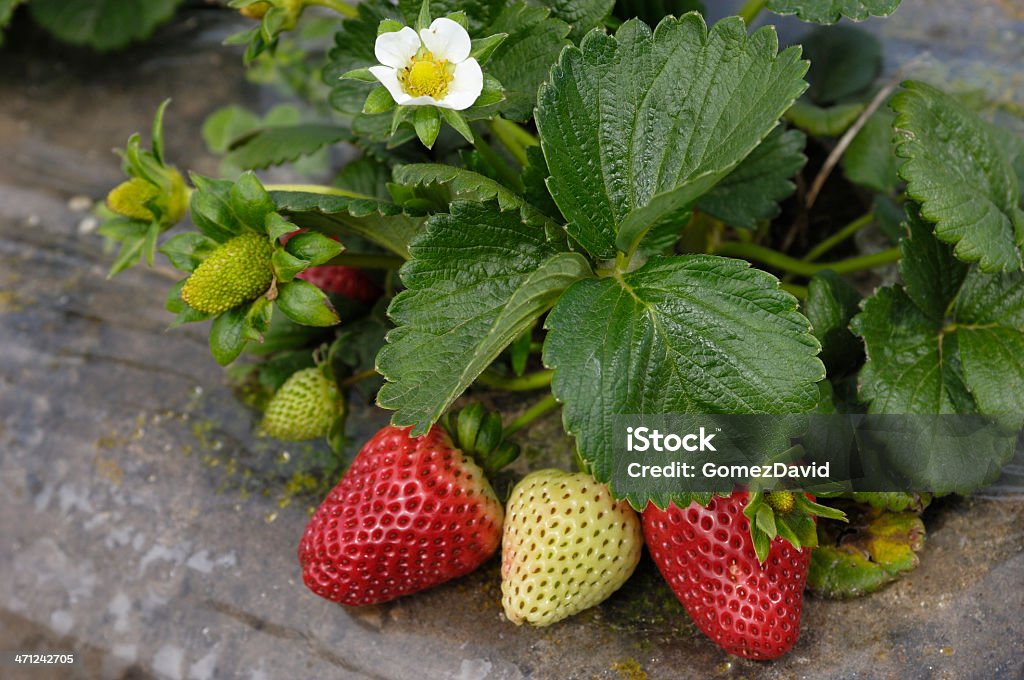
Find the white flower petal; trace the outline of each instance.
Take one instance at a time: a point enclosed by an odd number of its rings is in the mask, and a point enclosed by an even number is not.
[[[464,110],[470,107],[479,98],[483,87],[483,76],[481,68],[475,58],[469,58],[455,66],[452,82],[449,84],[448,93],[437,105],[441,107],[456,110]]]
[[[412,98],[403,89],[398,79],[396,69],[385,66],[373,66],[368,69],[388,91],[396,102],[401,105],[406,103]]]
[[[411,106],[417,106],[428,105],[441,106],[441,103],[430,96],[420,96],[418,97],[409,97],[406,101],[400,102],[400,105]]]
[[[450,19],[442,17],[434,20],[429,27],[420,31],[420,36],[424,45],[437,60],[446,59],[453,64],[457,64],[466,60],[471,50],[471,39],[466,30],[458,23]]]
[[[419,49],[421,45],[419,36],[414,29],[407,26],[398,31],[385,33],[377,37],[375,43],[375,56],[381,64],[394,68],[404,68]]]

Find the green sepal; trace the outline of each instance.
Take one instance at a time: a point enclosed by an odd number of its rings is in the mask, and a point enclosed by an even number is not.
[[[835,509],[820,505],[808,499],[802,491],[784,491],[767,493],[792,494],[793,508],[787,512],[776,511],[768,501],[765,492],[756,491],[749,494],[747,505],[744,509],[744,515],[749,519],[751,539],[758,559],[762,564],[767,559],[772,541],[778,536],[789,542],[796,549],[817,547],[817,532],[814,517],[819,516],[846,522],[845,513]]]
[[[472,456],[488,477],[492,476],[519,456],[520,450],[518,445],[504,440],[504,433],[501,416],[495,412],[489,412],[478,402],[472,402],[455,414],[448,412],[438,421],[452,438],[455,446],[467,455]]]
[[[263,342],[265,334],[269,332],[273,309],[273,303],[263,295],[252,302],[247,311],[245,316],[244,335],[247,340],[259,343]]]
[[[502,422],[499,413],[490,412],[485,414],[478,429],[474,446],[474,450],[485,458],[491,454],[502,441]]]
[[[390,133],[393,137],[402,124],[406,122],[411,122],[411,118],[415,115],[417,107],[405,106],[399,106],[395,108],[392,121]]]
[[[472,39],[470,57],[475,58],[482,67],[491,57],[495,51],[508,37],[508,33],[498,33],[487,37],[473,40]]]
[[[458,414],[455,433],[458,447],[473,450],[479,429],[485,414],[485,410],[479,402],[474,402],[461,410]]]
[[[275,211],[276,207],[269,195],[254,173],[250,170],[243,173],[231,187],[229,192],[230,206],[243,226],[258,233],[265,233],[265,227],[267,216]]]
[[[431,149],[439,133],[441,124],[441,117],[436,107],[430,106],[421,106],[416,108],[414,120],[414,126],[417,136],[422,144],[427,148]]]
[[[379,82],[375,76],[370,72],[369,68],[361,68],[349,71],[341,75],[338,79],[345,80],[354,80],[371,83],[377,83]]]
[[[839,521],[846,521],[845,513],[837,509],[819,504],[810,500],[805,494],[795,494],[794,499],[795,508],[803,510],[807,515],[821,517]]]
[[[170,312],[175,314],[176,318],[172,321],[168,328],[170,330],[186,323],[192,323],[206,320],[215,315],[198,311],[192,308],[183,301],[181,297],[181,290],[188,278],[179,281],[172,286],[165,301],[165,309]]]
[[[271,263],[275,277],[280,283],[287,283],[292,281],[298,273],[308,268],[310,264],[307,260],[297,257],[283,248],[275,249],[271,258]]]
[[[304,325],[318,327],[326,327],[338,324],[341,320],[324,292],[312,284],[302,280],[294,280],[280,286],[278,290],[278,296],[276,300],[277,307],[294,322]]]
[[[318,232],[310,231],[298,234],[291,238],[285,246],[286,251],[297,258],[308,262],[310,266],[322,265],[343,252],[345,248],[341,243]]]
[[[218,243],[202,234],[194,232],[188,232],[176,235],[164,242],[159,251],[167,258],[171,265],[180,271],[192,273],[204,259],[218,247]]]
[[[474,103],[473,109],[485,107],[499,103],[505,100],[504,89],[500,81],[495,77],[485,73],[483,79],[483,84],[481,94]]]
[[[778,533],[775,521],[774,513],[768,505],[765,504],[758,507],[756,513],[756,527],[769,536],[774,536]]]
[[[472,144],[474,141],[474,135],[468,123],[463,115],[458,111],[447,109],[439,109],[441,116],[446,123],[454,129],[468,142]]]
[[[166,167],[164,156],[163,122],[166,109],[172,100],[168,97],[160,104],[154,117],[151,132],[151,148],[153,156],[160,165]]]
[[[339,454],[343,453],[347,439],[346,434],[346,427],[347,408],[346,412],[336,417],[331,425],[326,438],[328,444],[334,453]]]
[[[244,232],[244,227],[240,224],[231,207],[230,194],[233,183],[229,181],[210,178],[191,172],[190,177],[196,189],[192,194],[190,206],[192,220],[201,233],[219,243],[223,243]]]
[[[364,103],[362,111],[365,114],[372,115],[384,113],[391,110],[396,106],[396,102],[387,89],[383,86],[379,86],[370,91]]]
[[[248,307],[244,305],[229,310],[216,317],[210,327],[209,346],[214,359],[221,365],[228,365],[241,354],[247,341],[245,330]]]
[[[404,28],[404,25],[396,20],[386,18],[381,20],[377,29],[377,37],[386,33],[396,32]]]
[[[464,28],[468,33],[469,29],[469,25],[468,18],[465,12],[460,10],[446,15],[446,18],[456,22]]]
[[[271,240],[276,241],[285,235],[299,230],[301,228],[289,221],[276,212],[272,212],[266,216],[265,225],[266,232]]]
[[[416,28],[417,32],[424,29],[428,28],[431,23],[430,0],[423,0],[417,17]]]
[[[229,46],[247,44],[251,44],[252,40],[259,38],[260,29],[258,25],[230,35],[222,41],[222,45]]]
[[[112,278],[118,274],[134,265],[141,259],[146,242],[145,233],[139,236],[128,237],[121,242],[120,248],[118,254],[107,275],[108,279]]]

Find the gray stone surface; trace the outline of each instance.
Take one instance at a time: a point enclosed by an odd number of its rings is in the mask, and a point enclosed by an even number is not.
[[[108,152],[132,131],[147,128],[153,109],[167,95],[174,96],[167,132],[172,160],[209,174],[216,166],[198,142],[198,125],[204,115],[223,103],[246,100],[256,106],[265,95],[244,83],[237,58],[216,45],[224,31],[211,12],[200,12],[165,30],[150,47],[102,59],[72,51],[45,58],[45,45],[0,53],[0,649],[76,650],[81,660],[72,670],[0,668],[0,678],[383,678],[392,679],[639,678],[740,677],[1018,678],[1024,673],[1024,504],[1019,484],[998,497],[945,501],[928,512],[929,537],[918,572],[873,596],[850,602],[807,601],[803,636],[792,654],[772,665],[729,659],[695,631],[647,562],[629,585],[602,607],[545,630],[517,629],[501,617],[496,563],[459,582],[382,607],[348,611],[311,595],[302,585],[294,551],[314,498],[288,490],[302,470],[316,471],[322,448],[282,446],[253,438],[254,413],[238,403],[206,349],[202,329],[190,326],[167,333],[162,301],[169,280],[157,272],[139,270],[105,281],[110,258],[91,229],[86,206],[119,180],[117,159]],[[969,23],[928,10],[950,3],[907,2],[897,19],[911,37],[892,37],[895,53],[906,54],[921,35],[914,23],[961,38]],[[568,445],[550,420],[526,432],[532,461],[563,459]],[[1021,48],[1020,13],[1009,1],[995,0],[981,11],[996,38],[1011,30],[1010,50]],[[357,434],[373,431],[383,415],[364,408],[353,419]],[[975,54],[985,54],[985,37],[966,38]]]

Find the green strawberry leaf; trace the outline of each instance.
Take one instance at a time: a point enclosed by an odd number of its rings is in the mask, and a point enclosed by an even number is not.
[[[260,127],[260,117],[246,109],[236,105],[232,105],[218,109],[207,117],[202,125],[201,134],[208,149],[213,153],[224,154],[230,150],[232,142]]]
[[[854,138],[842,158],[842,166],[845,177],[851,182],[885,194],[893,194],[899,180],[897,172],[899,164],[892,141],[894,116],[890,111],[880,109],[870,116],[863,127]]]
[[[467,20],[469,32],[474,35],[479,33],[494,20],[505,4],[503,0],[430,0],[430,14],[434,17],[442,17],[459,12],[463,13]],[[398,0],[398,5],[405,19],[402,23],[411,26],[415,26],[423,4],[421,0]]]
[[[487,67],[487,72],[502,83],[506,100],[500,108],[506,118],[519,121],[527,121],[532,117],[537,101],[538,88],[547,77],[552,64],[557,60],[560,52],[570,42],[567,38],[571,29],[567,23],[549,16],[550,10],[546,7],[530,7],[522,0],[506,6],[487,30],[491,33],[505,33],[509,36],[495,51]]]
[[[771,28],[761,28],[748,37],[743,21],[733,16],[718,23],[709,32],[700,14],[689,14],[679,19],[668,17],[653,31],[640,21],[627,21],[612,37],[596,31],[586,35],[579,48],[565,49],[540,92],[536,119],[551,176],[547,183],[555,202],[569,221],[568,232],[597,259],[610,259],[620,250],[631,252],[650,228],[661,222],[680,219],[693,202],[731,172],[775,127],[779,117],[806,88],[802,78],[808,64],[800,60],[798,47],[778,52],[778,38]]]
[[[243,350],[247,342],[246,331],[246,317],[250,306],[244,305],[227,311],[217,316],[210,327],[209,344],[212,356],[221,365],[227,365],[236,359]]]
[[[339,125],[320,123],[302,123],[293,125],[265,127],[250,134],[235,144],[224,160],[235,166],[247,169],[259,169],[294,161],[303,156],[307,156],[324,147],[351,138],[347,128]]]
[[[525,199],[529,204],[538,208],[543,213],[559,223],[564,223],[564,219],[552,198],[546,184],[549,174],[543,153],[539,146],[530,146],[526,150],[528,163],[523,172],[522,179],[525,189]]]
[[[171,237],[159,248],[159,252],[166,256],[173,267],[181,271],[188,272],[194,271],[204,259],[218,247],[218,243],[199,233],[193,232],[188,232]]]
[[[299,324],[316,327],[326,327],[338,324],[340,320],[326,294],[314,285],[302,280],[293,280],[278,286],[278,296],[275,301],[277,306],[288,318]]]
[[[386,185],[392,181],[392,171],[391,167],[373,158],[364,157],[349,163],[335,175],[333,185],[353,193],[387,201],[390,197]]]
[[[856,502],[869,505],[874,508],[891,512],[903,512],[910,511],[919,514],[929,505],[932,499],[931,494],[923,494],[903,492],[853,492],[847,496]]]
[[[550,0],[547,2],[537,3],[550,8],[551,16],[562,21],[571,26],[570,40],[577,43],[588,32],[594,28],[603,27],[605,18],[609,16],[615,4],[615,0]],[[673,12],[664,12],[653,21],[658,21],[664,16]]]
[[[855,514],[849,526],[840,527],[828,522],[818,524],[819,546],[812,553],[807,585],[816,595],[832,598],[847,599],[873,592],[917,567],[919,562],[917,553],[924,546],[925,528],[918,514],[910,512],[881,512],[876,510]]]
[[[843,17],[856,21],[862,21],[871,16],[888,16],[898,8],[901,0],[768,0],[767,8],[776,13],[786,15],[794,14],[803,21],[821,24],[834,24]]]
[[[394,169],[394,180],[397,184],[411,186],[424,186],[433,184],[444,185],[450,189],[453,199],[459,199],[479,201],[497,200],[500,209],[507,210],[521,207],[524,201],[521,197],[489,177],[463,168],[442,164],[424,163],[399,166]]]
[[[378,368],[388,381],[379,392],[378,403],[385,408],[396,410],[392,423],[400,426],[415,425],[413,434],[423,434],[496,357],[555,303],[562,291],[573,282],[592,274],[587,261],[579,254],[563,252],[547,239],[544,227],[515,210],[499,211],[496,205],[458,201],[451,205],[451,214],[437,214],[428,221],[426,230],[409,246],[413,257],[400,271],[407,289],[393,300],[388,314],[398,327],[388,335],[388,344],[377,357]]]
[[[328,235],[353,234],[367,239],[404,257],[408,257],[408,243],[421,229],[423,219],[405,214],[402,207],[392,203],[370,198],[286,191],[274,191],[271,195],[279,210],[300,227],[312,228]]]
[[[728,175],[697,201],[696,208],[732,226],[754,229],[759,221],[771,219],[780,213],[778,202],[792,194],[796,187],[791,179],[808,161],[803,151],[807,139],[801,131],[776,128]]]
[[[28,6],[36,22],[59,39],[72,44],[88,46],[99,51],[108,51],[122,48],[135,41],[147,38],[156,27],[170,19],[183,0],[33,0]]]
[[[810,85],[807,95],[817,105],[826,105],[850,98],[864,92],[872,85],[882,69],[882,47],[880,41],[872,34],[858,27],[842,25],[828,28],[817,28],[801,38],[805,57],[812,63],[806,77]]]
[[[928,224],[911,211],[908,215],[909,237],[902,242],[904,286],[883,288],[866,301],[850,326],[864,340],[868,359],[860,374],[861,397],[869,403],[869,414],[980,414],[1019,416],[1024,408],[1024,273],[986,273],[958,262],[947,247],[935,238]],[[934,444],[927,460],[901,458],[899,446],[891,446],[887,465],[913,482],[917,488],[939,492],[968,492],[992,480],[1003,463],[1013,454],[1013,446],[1004,439],[975,437],[966,449],[941,420],[931,424],[929,432],[914,432],[915,421],[906,423],[910,436],[933,436]]]
[[[632,273],[578,282],[566,291],[547,319],[548,334],[544,348],[544,363],[555,370],[552,387],[555,397],[565,404],[563,418],[567,431],[576,436],[578,453],[599,481],[610,482],[613,466],[613,416],[619,414],[702,413],[800,413],[813,409],[819,397],[815,383],[824,377],[824,368],[816,356],[819,346],[809,331],[809,322],[796,309],[796,300],[778,288],[777,279],[738,260],[701,255],[654,258]]]
[[[803,311],[812,324],[812,332],[822,345],[821,358],[831,376],[843,373],[859,365],[863,354],[861,343],[849,329],[850,320],[858,313],[861,296],[847,281],[831,270],[825,270],[812,277],[808,286],[808,297]]]
[[[1021,248],[1024,244],[1024,211],[1020,207],[1020,190],[1012,163],[990,126],[957,100],[924,83],[909,81],[894,99],[892,105],[897,114],[895,126],[898,136],[896,155],[906,159],[898,174],[907,182],[907,194],[921,204],[921,214],[935,225],[935,234],[943,241],[955,244],[954,255],[963,260],[977,263],[984,272],[1024,269]]]

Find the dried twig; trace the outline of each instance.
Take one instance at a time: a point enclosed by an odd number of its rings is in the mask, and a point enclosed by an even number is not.
[[[809,210],[814,204],[824,184],[852,141],[866,123],[868,119],[881,105],[898,85],[902,77],[902,69],[878,92],[854,123],[842,136],[836,146],[826,159],[814,180],[806,196],[806,206]]]

